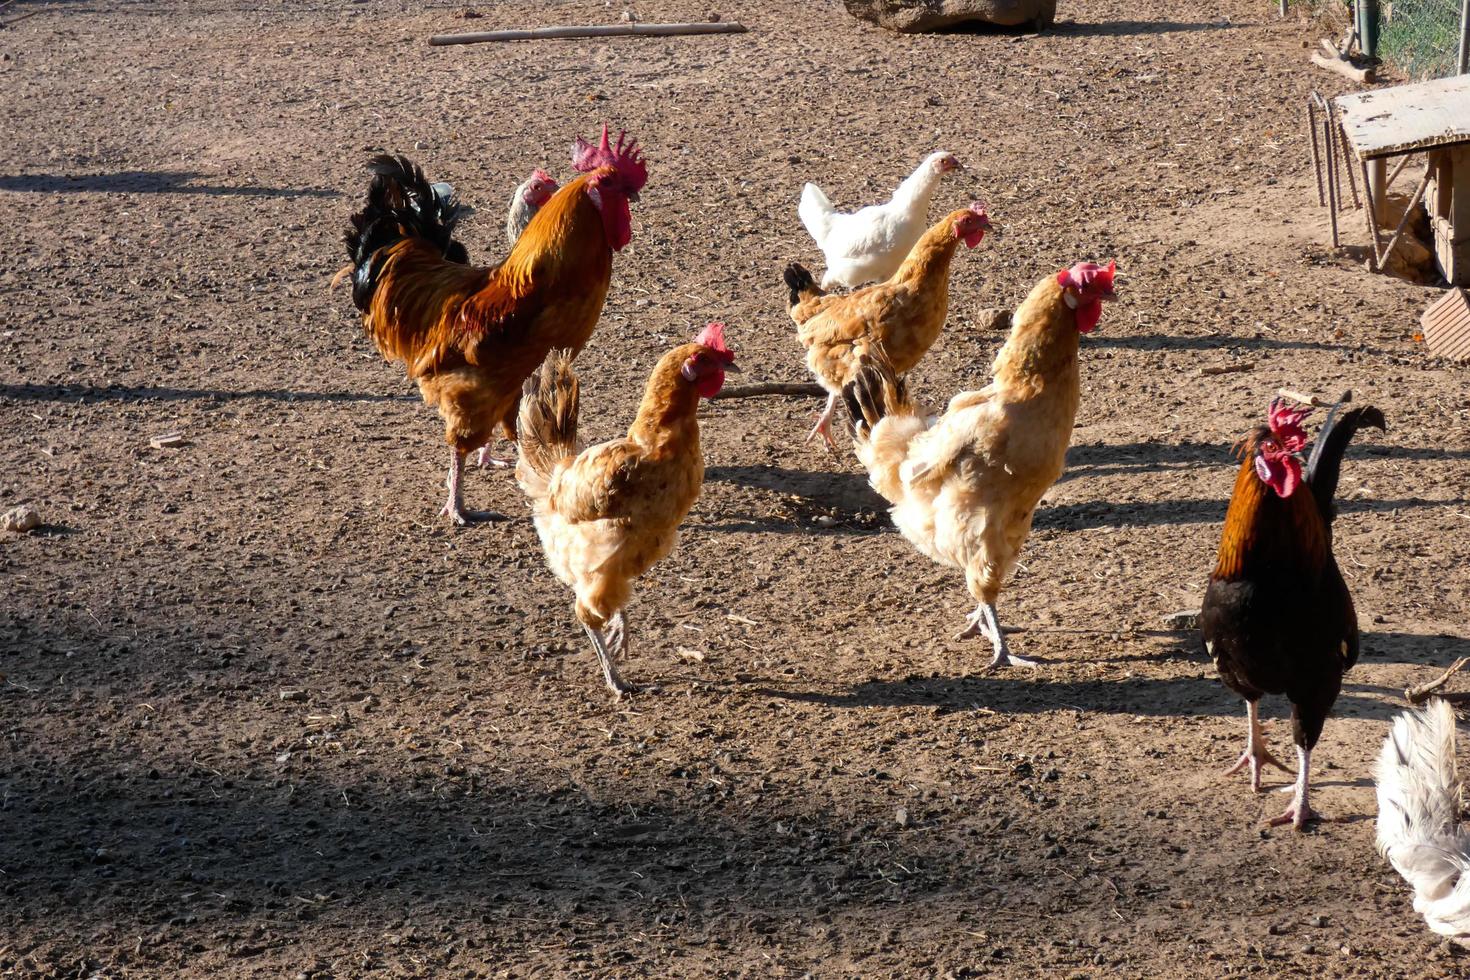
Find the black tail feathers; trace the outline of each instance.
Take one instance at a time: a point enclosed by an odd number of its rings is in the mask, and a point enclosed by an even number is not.
[[[421,169],[406,157],[384,154],[371,158],[368,168],[372,175],[364,208],[353,216],[343,239],[353,266],[353,300],[358,309],[366,310],[376,285],[378,269],[377,255],[380,250],[408,237],[421,238],[439,250],[449,262],[468,263],[469,257],[465,247],[453,238],[454,227],[469,210],[459,205],[448,184],[430,184]]]
[[[1374,427],[1386,432],[1386,420],[1381,410],[1373,406],[1364,406],[1339,414],[1342,405],[1350,400],[1351,394],[1346,392],[1342,399],[1331,409],[1318,435],[1309,459],[1306,477],[1321,513],[1329,528],[1336,514],[1334,498],[1340,475],[1341,462],[1347,447],[1359,430],[1364,427]]]
[[[823,295],[823,291],[819,288],[810,272],[799,263],[791,262],[783,272],[783,278],[789,290],[789,305],[794,306],[802,300],[804,294]]]
[[[855,438],[866,438],[884,417],[903,414],[912,414],[913,409],[908,396],[905,378],[897,374],[892,364],[880,349],[871,348],[863,354],[856,376],[843,388],[842,395],[852,423]]]

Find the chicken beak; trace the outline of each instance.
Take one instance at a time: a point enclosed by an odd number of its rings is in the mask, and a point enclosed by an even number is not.
[[[740,368],[732,361],[722,364],[722,370],[726,373],[732,373],[737,374],[742,373]]]
[[[640,199],[640,193],[637,191],[633,191],[626,194],[626,199],[631,203],[637,203]]]

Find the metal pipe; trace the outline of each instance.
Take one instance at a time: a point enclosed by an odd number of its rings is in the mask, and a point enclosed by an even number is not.
[[[1370,60],[1376,61],[1379,35],[1380,15],[1379,0],[1356,0],[1355,6],[1360,49]]]
[[[1470,71],[1470,0],[1462,0],[1461,15],[1461,29],[1457,62],[1457,74],[1464,74]]]

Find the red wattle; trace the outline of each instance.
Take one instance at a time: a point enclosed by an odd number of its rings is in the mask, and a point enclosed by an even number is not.
[[[1102,311],[1102,301],[1094,301],[1086,304],[1079,305],[1075,312],[1077,329],[1082,333],[1089,333],[1097,327]]]
[[[699,396],[706,399],[714,397],[722,388],[725,377],[725,371],[717,369],[711,373],[698,378],[694,383],[695,389]]]
[[[621,251],[631,240],[631,214],[628,200],[624,195],[601,188],[601,212],[605,233],[609,246],[615,251]]]

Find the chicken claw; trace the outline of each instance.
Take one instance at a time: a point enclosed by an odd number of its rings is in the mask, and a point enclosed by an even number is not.
[[[515,465],[515,460],[501,458],[490,455],[490,447],[488,443],[479,449],[476,461],[476,466],[482,469],[491,467],[498,468],[508,468]]]
[[[1309,771],[1310,751],[1299,745],[1296,748],[1299,766],[1294,791],[1293,801],[1282,814],[1266,822],[1270,826],[1279,826],[1290,822],[1296,831],[1302,831],[1308,822],[1322,820],[1321,815],[1310,807],[1308,799],[1309,793]]]
[[[1037,666],[1037,662],[1011,654],[992,605],[981,603],[966,621],[966,628],[956,635],[956,639],[966,639],[983,636],[991,642],[994,650],[994,657],[985,669],[989,671],[1009,666]]]
[[[836,454],[836,444],[832,432],[832,421],[835,414],[837,397],[835,394],[829,394],[826,406],[818,416],[815,425],[806,438],[805,442],[809,442],[820,434],[828,451]]]
[[[1252,792],[1261,792],[1261,776],[1264,765],[1273,765],[1289,774],[1294,774],[1291,770],[1272,755],[1263,743],[1256,702],[1247,702],[1248,718],[1248,745],[1238,760],[1221,775],[1232,775],[1249,765]]]

